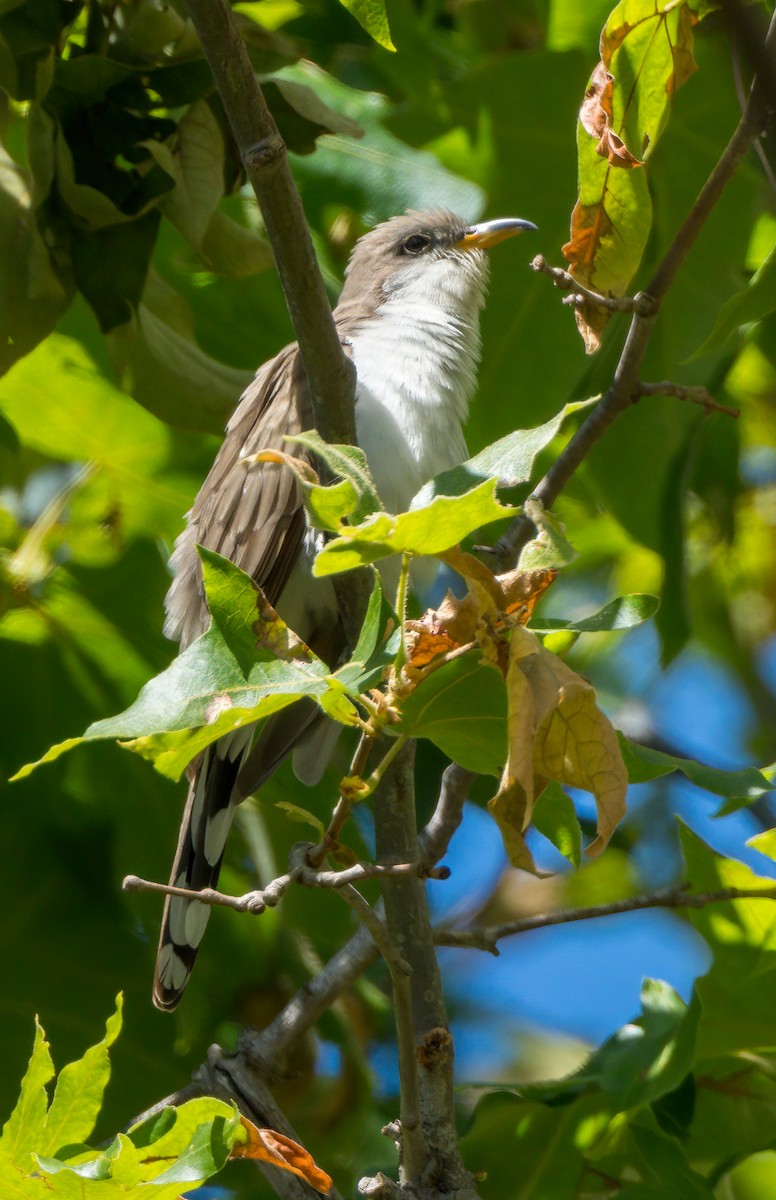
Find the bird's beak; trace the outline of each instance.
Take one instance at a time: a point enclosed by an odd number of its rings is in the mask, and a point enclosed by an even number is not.
[[[514,218],[504,218],[484,222],[470,226],[466,231],[462,239],[456,244],[456,248],[466,250],[487,249],[508,238],[529,230],[537,230],[537,226],[530,221]]]

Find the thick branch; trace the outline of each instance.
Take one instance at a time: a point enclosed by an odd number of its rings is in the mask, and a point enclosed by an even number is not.
[[[411,968],[412,1014],[417,1061],[421,1125],[428,1152],[422,1164],[408,1162],[404,1143],[403,1182],[417,1189],[474,1194],[474,1185],[460,1158],[455,1127],[453,1079],[453,1049],[438,966],[434,952],[428,907],[421,879],[389,876],[382,883],[387,925],[393,941]],[[417,841],[413,775],[414,749],[410,743],[392,765],[375,794],[375,829],[378,860],[385,865],[405,861],[414,854]]]
[[[208,60],[227,117],[261,210],[310,386],[316,428],[327,441],[355,443],[353,367],[342,351],[297,189],[290,170],[287,151],[257,81],[244,44],[225,0],[189,0],[190,13]]]
[[[440,929],[435,931],[434,940],[437,945],[479,949],[498,955],[497,942],[505,937],[537,929],[630,912],[656,908],[701,908],[711,904],[743,899],[776,900],[776,888],[750,889],[729,888],[707,893],[692,893],[679,886],[599,905],[539,914],[479,929],[465,930],[452,930]]]

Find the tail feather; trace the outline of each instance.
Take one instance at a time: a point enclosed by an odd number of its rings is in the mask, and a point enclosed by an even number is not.
[[[170,877],[170,885],[195,890],[216,886],[237,801],[233,797],[234,786],[252,731],[246,730],[223,738],[205,751],[190,785],[177,849]],[[158,1008],[169,1011],[177,1006],[191,973],[210,913],[210,907],[199,901],[168,895],[164,908],[154,980],[153,1001]]]

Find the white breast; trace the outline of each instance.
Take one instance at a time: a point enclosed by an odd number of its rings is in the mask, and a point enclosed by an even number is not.
[[[462,428],[476,384],[476,371],[480,355],[479,312],[484,300],[484,270],[466,270],[448,260],[429,266],[415,278],[402,279],[371,320],[350,338],[356,373],[356,421],[358,441],[366,453],[380,496],[389,512],[405,511],[414,495],[428,479],[466,459],[466,446]]]

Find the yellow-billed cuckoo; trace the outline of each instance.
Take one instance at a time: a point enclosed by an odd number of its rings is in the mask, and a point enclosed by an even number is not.
[[[403,512],[426,480],[466,459],[462,428],[475,386],[480,350],[479,314],[485,300],[488,266],[484,250],[535,225],[512,217],[471,225],[447,211],[407,212],[380,225],[357,241],[334,316],[343,346],[356,365],[356,429],[386,510]],[[247,469],[240,459],[264,449],[281,447],[283,436],[312,428],[313,417],[302,360],[296,345],[289,345],[258,370],[229,423],[225,439],[178,540],[171,561],[175,574],[167,599],[165,632],[186,647],[207,628],[208,618],[196,545],[201,544],[229,558],[253,577],[290,627],[331,664],[344,647],[332,582],[310,575],[317,539],[307,528],[297,480],[290,470],[268,465]],[[321,778],[337,727],[318,718],[312,706],[294,705],[264,722],[251,749],[254,727],[223,737],[189,767],[189,789],[170,883],[195,890],[216,885],[235,805],[261,785],[290,752],[297,777],[310,784]],[[174,1009],[188,980],[211,909],[198,901],[169,896],[165,904],[154,987],[154,1002],[160,1009]]]

